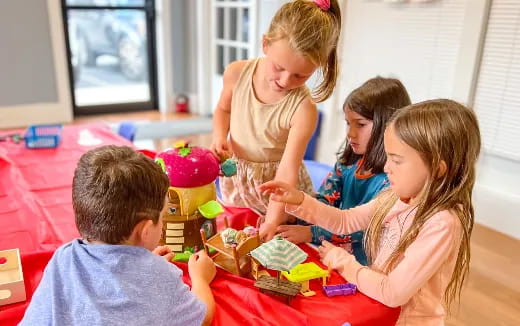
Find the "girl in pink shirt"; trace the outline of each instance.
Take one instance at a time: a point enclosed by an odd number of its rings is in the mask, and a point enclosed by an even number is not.
[[[357,285],[361,292],[391,307],[403,306],[397,325],[444,325],[445,310],[443,304],[447,307],[458,297],[469,268],[470,252],[470,237],[473,226],[474,214],[471,196],[475,178],[475,166],[480,150],[480,134],[477,120],[473,111],[451,100],[431,100],[411,105],[396,112],[385,131],[384,142],[387,159],[385,170],[390,181],[390,189],[368,203],[348,210],[340,210],[322,203],[284,183],[276,181],[268,182],[260,186],[260,190],[271,195],[271,200],[285,202],[288,213],[337,233],[348,233],[366,229],[365,248],[369,258],[369,267],[360,265],[348,252],[325,241],[318,247],[322,261],[338,271],[346,280]]]

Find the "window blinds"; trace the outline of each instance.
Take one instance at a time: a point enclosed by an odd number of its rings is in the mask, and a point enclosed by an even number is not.
[[[487,152],[510,159],[520,161],[520,0],[493,0],[491,8],[475,95],[474,107],[479,118],[480,125],[484,148]]]
[[[379,1],[353,0],[347,3],[344,34],[343,59],[341,63],[340,96],[344,97],[352,90],[368,79],[377,75],[399,78],[408,89],[413,102],[442,97],[451,98],[453,92],[457,62],[461,40],[466,7],[469,0],[445,0],[426,3],[391,3]]]

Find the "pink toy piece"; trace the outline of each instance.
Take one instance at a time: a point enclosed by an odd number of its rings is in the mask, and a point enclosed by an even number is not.
[[[212,152],[207,149],[199,147],[181,147],[166,150],[157,154],[156,161],[162,160],[163,167],[170,180],[171,187],[184,187],[188,188],[202,186],[210,183],[216,180],[220,172],[219,162]],[[190,153],[186,153],[188,148]]]
[[[6,263],[7,263],[7,258],[5,257],[0,257],[0,265],[2,265]]]

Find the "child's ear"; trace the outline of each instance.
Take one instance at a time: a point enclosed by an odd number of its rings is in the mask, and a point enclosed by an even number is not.
[[[267,49],[269,45],[269,43],[267,39],[265,34],[263,34],[262,37],[262,49],[264,54],[266,54]]]
[[[145,242],[151,230],[151,226],[153,225],[153,221],[148,219],[144,219],[137,223],[132,231],[131,235],[129,238],[130,244],[135,245],[142,246]]]
[[[439,164],[439,166],[436,174],[436,178],[440,178],[444,176],[446,174],[447,170],[447,165],[445,161],[443,160],[441,160]]]
[[[141,239],[144,241],[148,238],[151,233],[153,225],[154,225],[152,220],[148,219],[138,222],[141,223],[142,223],[141,234]]]

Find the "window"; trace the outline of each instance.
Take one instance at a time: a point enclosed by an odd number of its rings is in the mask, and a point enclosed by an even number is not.
[[[474,108],[478,114],[484,148],[487,152],[510,159],[520,161],[520,1],[494,0],[492,4],[487,29],[479,75],[475,95]]]

